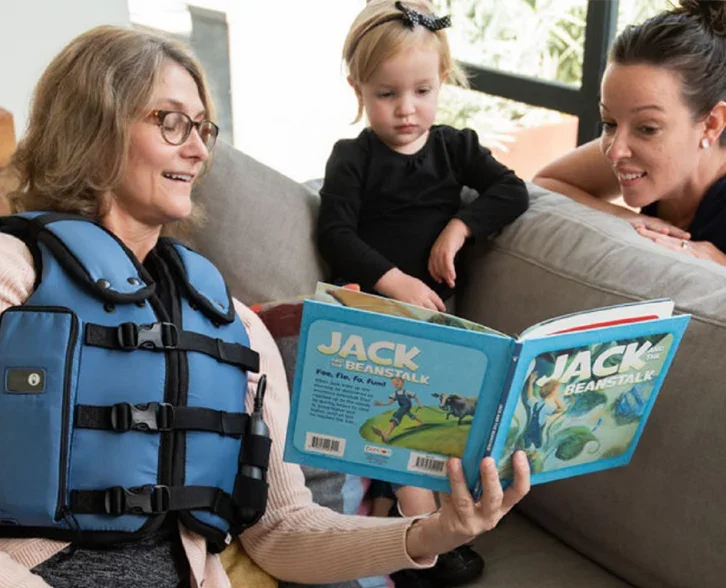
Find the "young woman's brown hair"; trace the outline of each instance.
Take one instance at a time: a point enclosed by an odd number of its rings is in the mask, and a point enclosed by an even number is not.
[[[719,101],[726,100],[726,3],[720,1],[690,0],[681,0],[679,6],[670,11],[662,12],[638,25],[628,26],[616,39],[611,49],[610,61],[623,65],[647,64],[665,68],[677,74],[681,81],[681,94],[696,120],[708,114]],[[719,140],[720,144],[726,147],[726,133],[722,133]]]

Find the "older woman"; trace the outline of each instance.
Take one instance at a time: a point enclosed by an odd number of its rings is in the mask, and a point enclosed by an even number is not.
[[[630,222],[640,234],[666,247],[726,265],[726,136],[723,131],[726,120],[726,7],[723,2],[681,0],[681,6],[662,13],[637,26],[630,26],[615,40],[602,82],[601,102],[602,136],[553,162],[537,173],[534,182],[594,208],[610,212]],[[640,213],[609,202],[620,195],[628,206],[640,209]]]
[[[265,570],[281,578],[307,583],[343,580],[433,564],[435,557],[489,529],[529,490],[529,469],[524,455],[515,456],[516,482],[503,493],[491,458],[481,463],[484,498],[475,503],[467,489],[458,459],[448,463],[453,495],[443,497],[441,510],[428,518],[395,520],[342,516],[313,504],[298,466],[282,462],[282,440],[288,420],[288,393],[281,359],[268,332],[248,308],[230,299],[221,277],[209,262],[176,240],[160,236],[193,219],[192,186],[204,171],[218,134],[202,70],[184,48],[168,40],[126,29],[102,27],[75,38],[52,62],[38,84],[27,133],[14,157],[22,182],[13,204],[24,214],[3,219],[0,240],[0,368],[5,374],[5,393],[0,398],[0,537],[0,585],[113,586],[229,586],[216,552],[240,533],[245,549]],[[267,377],[263,414],[273,440],[267,471],[270,495],[261,476],[269,446],[261,428],[248,435],[248,416],[263,399],[260,373]],[[326,566],[319,565],[319,553],[326,553]]]

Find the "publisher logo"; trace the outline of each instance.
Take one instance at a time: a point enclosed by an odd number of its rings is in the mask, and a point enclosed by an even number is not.
[[[392,456],[392,450],[388,448],[372,445],[365,445],[364,450],[365,453],[373,454],[388,457]]]

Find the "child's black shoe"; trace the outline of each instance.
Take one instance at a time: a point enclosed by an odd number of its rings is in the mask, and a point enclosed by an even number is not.
[[[483,558],[468,545],[463,545],[453,550],[439,555],[437,563],[434,567],[429,570],[424,570],[434,578],[434,585],[439,587],[450,586],[459,586],[471,582],[479,577],[483,572],[485,565]]]
[[[483,558],[470,547],[465,545],[446,553],[440,554],[436,565],[429,569],[414,569],[402,570],[391,575],[391,579],[394,581],[396,588],[445,588],[459,586],[476,580],[483,572],[485,565]]]

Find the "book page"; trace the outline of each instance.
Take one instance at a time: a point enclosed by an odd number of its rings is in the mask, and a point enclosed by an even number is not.
[[[651,301],[631,303],[571,314],[547,320],[532,326],[521,333],[519,340],[531,339],[553,335],[570,333],[600,328],[610,327],[670,317],[673,311],[674,301],[667,299],[660,299]]]
[[[504,336],[502,333],[479,324],[450,314],[432,310],[380,296],[362,292],[353,288],[336,286],[318,281],[314,299],[323,302],[399,317],[472,331],[489,333]]]

